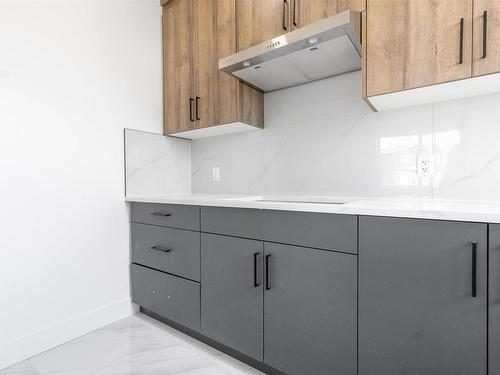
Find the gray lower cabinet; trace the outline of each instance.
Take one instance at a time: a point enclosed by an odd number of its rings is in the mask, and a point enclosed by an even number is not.
[[[336,251],[357,254],[357,217],[353,215],[348,215],[321,213],[299,212],[272,210],[263,210],[261,215],[263,239],[267,241],[321,249],[335,250]]]
[[[202,286],[201,303],[201,331],[204,335],[253,358],[262,361],[263,357],[263,286],[262,273],[263,245],[261,241],[245,239],[202,233],[201,268],[201,282]]]
[[[264,325],[264,362],[269,365],[289,375],[355,375],[357,370],[356,360],[357,340],[357,257],[353,255],[265,242],[265,263],[267,267],[265,272],[269,277],[265,280]]]
[[[489,265],[489,286],[490,290],[489,297],[489,339],[490,337],[489,346],[489,358],[490,362],[489,369],[491,375],[496,374],[500,374],[500,225],[490,225],[490,242]]]
[[[131,222],[156,225],[184,229],[198,231],[200,230],[200,208],[197,206],[169,204],[145,203],[133,202],[131,208]]]
[[[163,316],[186,327],[196,331],[200,331],[200,287],[199,283],[181,278],[135,264],[131,264],[131,271],[132,297],[133,302],[155,313]]]
[[[196,281],[199,281],[200,275],[200,233],[193,231],[169,228],[158,226],[132,223],[132,262],[153,268]]]
[[[487,371],[487,225],[483,224],[373,217],[360,217],[359,222],[359,375],[436,375],[440,374],[467,375],[485,375]],[[472,242],[477,242],[476,251]]]

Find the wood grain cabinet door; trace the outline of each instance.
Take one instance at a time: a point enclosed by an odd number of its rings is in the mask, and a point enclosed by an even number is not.
[[[194,77],[195,109],[196,127],[202,128],[216,124],[216,107],[218,83],[218,63],[216,47],[216,6],[217,0],[193,0],[193,6],[194,60]]]
[[[367,95],[372,96],[472,77],[472,0],[368,0],[367,5]]]
[[[361,216],[359,220],[359,375],[386,375],[391,374],[422,375],[426,374],[487,375],[487,224]]]
[[[171,0],[163,7],[163,43],[164,65],[164,126],[166,134],[175,133],[179,131],[192,129],[195,125],[193,114],[193,109],[194,103],[192,83],[192,21],[190,16],[192,5],[192,0]]]
[[[500,72],[500,0],[474,0],[474,16],[473,25],[474,29],[473,62],[473,75],[478,76],[493,73]]]
[[[283,34],[291,30],[289,14],[290,14],[290,2],[294,0],[237,0],[237,25],[238,47],[240,51],[252,46],[256,45]]]
[[[218,70],[218,60],[236,53],[237,49],[236,24],[236,0],[217,0],[216,20],[216,59],[217,63],[215,67],[218,81],[218,90],[217,95],[216,110],[217,124],[223,124],[238,121],[238,92],[241,82],[229,74],[222,71]]]
[[[291,24],[293,29],[296,29],[305,26],[314,22],[331,16],[348,9],[361,12],[366,9],[366,0],[290,0],[291,4]]]
[[[489,374],[500,374],[500,288],[500,225],[490,225],[489,272],[489,362]]]

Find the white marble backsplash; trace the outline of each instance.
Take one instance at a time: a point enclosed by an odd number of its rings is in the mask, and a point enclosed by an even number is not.
[[[191,142],[180,138],[168,137],[162,135],[129,129],[125,129],[125,166],[126,196],[156,196],[172,194],[185,194],[191,192]]]
[[[462,199],[500,200],[500,95],[498,94],[381,112],[372,112],[360,97],[360,71],[348,74],[265,94],[265,129],[261,131],[196,140],[192,142],[192,193],[249,194],[268,195],[291,194],[357,196],[445,198]],[[418,155],[432,155],[435,161],[435,177],[417,177],[417,159]],[[220,167],[220,182],[212,182],[212,167]]]

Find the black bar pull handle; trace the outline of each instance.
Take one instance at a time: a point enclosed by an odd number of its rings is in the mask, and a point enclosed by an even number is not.
[[[193,107],[194,99],[192,98],[190,98],[189,113],[189,117],[190,121],[194,122],[193,113]]]
[[[287,31],[288,30],[286,21],[287,9],[288,4],[287,0],[283,0],[282,17],[282,26],[285,31]]]
[[[196,120],[200,120],[199,113],[199,103],[201,99],[197,95],[196,100],[195,108],[196,114]]]
[[[459,54],[459,64],[463,64],[463,47],[464,29],[464,18],[461,18],[460,21],[460,35]]]
[[[359,28],[360,34],[360,45],[363,45],[363,12],[360,12],[360,24]]]
[[[472,248],[472,260],[471,265],[472,263],[471,276],[471,288],[472,292],[471,294],[473,298],[477,297],[477,242],[472,241],[474,242],[471,242]]]
[[[486,9],[483,13],[483,47],[482,45],[483,50],[482,59],[485,59],[487,56],[487,12]]]
[[[254,286],[255,287],[259,287],[260,285],[260,283],[258,281],[257,267],[258,257],[260,254],[260,252],[257,252],[253,254],[254,265],[253,266]]]
[[[158,251],[167,253],[172,251],[171,250],[171,249],[160,246],[155,245],[155,246],[150,247],[150,249]]]
[[[152,213],[151,214],[151,215],[156,216],[166,217],[170,217],[171,215],[170,213],[162,212],[154,212]]]
[[[297,8],[297,0],[293,0],[293,14],[292,18],[293,20],[293,24],[296,28],[298,25],[296,16],[297,12],[296,10]]]
[[[270,282],[269,262],[269,260],[270,256],[271,258],[271,254],[267,254],[265,257],[266,278],[266,283],[265,288],[266,290],[270,290],[271,289]]]

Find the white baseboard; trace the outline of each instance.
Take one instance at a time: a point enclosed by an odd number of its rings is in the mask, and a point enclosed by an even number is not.
[[[65,320],[51,326],[40,329],[22,337],[4,342],[0,342],[0,369],[7,367],[36,355],[74,339],[133,314],[138,310],[133,306],[129,297],[99,308]]]

